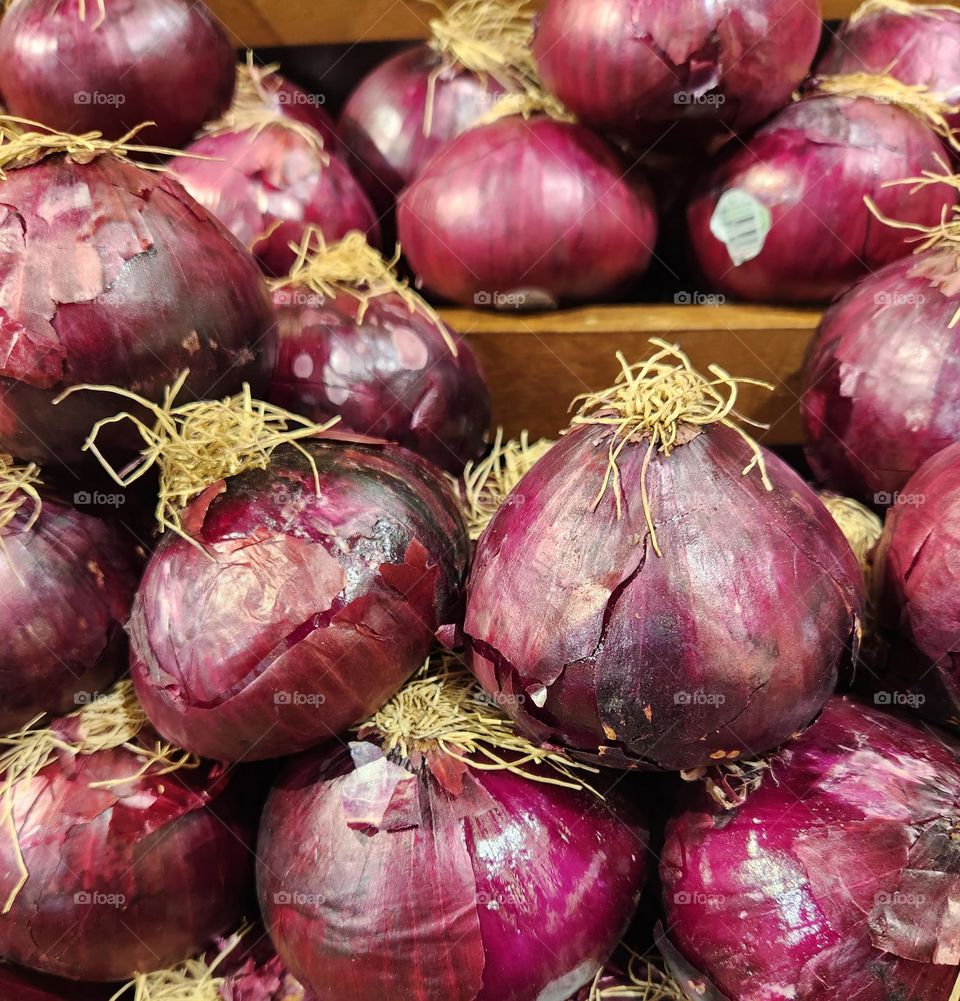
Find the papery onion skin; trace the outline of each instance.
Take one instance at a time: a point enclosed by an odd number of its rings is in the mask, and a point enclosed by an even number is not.
[[[410,1001],[562,1001],[594,975],[614,947],[637,905],[646,869],[646,832],[640,819],[612,796],[605,804],[589,793],[547,785],[504,771],[474,771],[443,755],[453,781],[444,789],[423,767],[415,774],[389,760],[370,742],[355,742],[348,749],[311,753],[292,763],[272,790],[262,821],[258,849],[258,889],[265,920],[282,958],[322,998],[362,1001],[399,996]]]
[[[940,183],[918,187],[888,183],[919,176],[926,170],[942,173],[947,154],[939,138],[915,116],[891,104],[864,98],[813,96],[787,106],[742,143],[732,144],[705,178],[688,205],[687,222],[694,257],[706,280],[719,292],[748,300],[782,302],[824,302],[864,275],[911,252],[910,234],[879,222],[863,203],[868,195],[886,218],[933,227],[956,201],[956,190]],[[769,227],[764,239],[734,237],[734,250],[742,262],[736,265],[729,244],[713,233],[727,211],[720,198],[749,199],[750,208],[732,210],[756,213],[749,229],[760,234]]]
[[[950,326],[960,306],[960,285],[955,254],[946,249],[929,251],[894,262],[855,285],[826,310],[810,349],[804,372],[803,414],[806,436],[806,458],[818,479],[833,489],[886,508],[921,464],[960,437],[960,328]]]
[[[453,619],[466,569],[468,546],[462,518],[439,470],[397,445],[363,445],[334,440],[303,443],[318,467],[321,495],[318,499],[308,459],[291,447],[276,451],[268,470],[252,470],[209,488],[184,511],[183,527],[204,549],[170,532],[161,540],[147,567],[130,616],[131,672],[138,696],[157,731],[176,744],[215,760],[254,760],[290,754],[330,738],[379,709],[426,658],[436,628]]]
[[[646,0],[549,0],[540,16],[533,45],[537,67],[546,86],[586,125],[636,140],[706,144],[711,138],[754,125],[788,102],[793,89],[805,78],[817,50],[823,25],[817,0],[786,3],[775,0],[748,0],[744,2],[693,0],[683,3],[651,3]]]
[[[481,456],[490,419],[490,394],[470,346],[454,334],[458,354],[453,355],[435,321],[409,308],[399,295],[389,294],[370,299],[358,324],[361,304],[344,290],[332,299],[295,287],[281,287],[273,293],[279,341],[278,358],[268,394],[269,401],[320,423],[339,414],[340,427],[398,442],[451,473],[460,474],[466,462]]]
[[[363,190],[340,158],[326,155],[320,143],[314,144],[298,132],[277,123],[267,123],[255,128],[203,136],[184,150],[187,155],[172,159],[170,168],[194,198],[211,211],[257,259],[266,275],[285,276],[297,258],[289,244],[301,244],[308,225],[318,226],[327,242],[335,242],[352,230],[364,232],[371,243],[379,246],[380,234],[376,214]]]
[[[94,422],[117,413],[116,398],[91,392],[75,393],[55,407],[51,402],[64,388],[81,383],[117,385],[159,402],[174,373],[190,368],[183,399],[231,393],[248,380],[256,394],[275,363],[272,305],[255,263],[213,217],[167,175],[147,171],[108,155],[81,165],[55,155],[32,166],[8,170],[2,189],[0,273],[0,448],[22,459],[79,464],[82,446]],[[108,454],[120,441],[135,449],[140,437],[107,434],[101,441]]]
[[[30,876],[7,913],[0,918],[0,949],[7,959],[56,976],[91,981],[127,980],[135,973],[173,966],[202,950],[208,941],[240,923],[249,890],[256,804],[250,802],[249,787],[240,788],[240,774],[226,778],[208,765],[167,775],[152,773],[106,788],[91,788],[91,783],[136,776],[144,760],[123,747],[70,758],[67,754],[51,763],[33,779],[17,782],[12,795],[20,846]],[[11,836],[7,831],[0,840],[0,891],[6,899],[19,878]]]
[[[68,133],[101,132],[107,139],[117,139],[144,122],[156,123],[141,130],[138,141],[156,146],[179,147],[186,143],[205,121],[217,118],[229,105],[235,88],[234,49],[221,25],[202,3],[189,3],[184,0],[105,0],[101,24],[98,0],[87,0],[84,19],[80,12],[84,0],[16,0],[0,24],[0,91],[8,112]]]
[[[415,179],[424,166],[443,145],[469,127],[490,110],[504,90],[491,76],[484,79],[462,67],[440,71],[441,57],[427,45],[420,45],[391,56],[365,76],[350,95],[340,116],[339,125],[344,141],[358,164],[357,175],[380,212],[388,210],[401,189]],[[434,80],[430,118],[426,118],[431,76]],[[429,120],[430,129],[427,134],[425,123]]]
[[[447,144],[400,195],[397,214],[399,238],[411,268],[431,292],[464,305],[505,305],[529,308],[601,296],[640,276],[648,265],[656,238],[657,224],[651,191],[645,182],[631,172],[616,149],[582,127],[540,116],[528,120],[516,115],[469,130]]]
[[[6,628],[4,656],[0,664],[0,734],[14,733],[44,711],[57,716],[74,710],[110,685],[126,664],[126,645],[123,629],[139,578],[139,561],[128,538],[119,529],[50,497],[45,497],[38,521],[31,528],[26,525],[32,507],[27,500],[12,521],[0,530],[0,584]]]
[[[960,793],[958,745],[898,718],[840,697],[831,700],[817,724],[778,752],[771,776],[736,810],[726,811],[700,790],[669,824],[660,868],[669,938],[685,960],[701,972],[698,997],[736,1001],[826,1001],[851,996],[863,1001],[944,1001],[958,977],[960,930],[953,900],[960,846],[952,837]]]
[[[561,745],[577,758],[623,768],[690,769],[773,748],[810,722],[830,695],[863,608],[863,582],[857,561],[838,527],[811,489],[781,459],[763,453],[773,490],[766,491],[756,471],[743,475],[754,454],[735,430],[716,424],[700,432],[681,428],[686,441],[668,455],[654,454],[647,473],[647,490],[662,558],[652,551],[640,499],[641,471],[649,446],[644,438],[623,448],[618,459],[624,497],[622,517],[618,520],[612,488],[592,510],[607,470],[609,439],[604,428],[588,427],[571,430],[522,478],[479,540],[469,585],[464,629],[473,649],[472,667],[484,688],[493,693],[526,733],[539,742]]]
[[[218,987],[221,1001],[315,1001],[314,997],[292,976],[275,951],[265,930],[256,924],[241,939],[237,946],[226,940],[218,941],[218,949],[210,952],[207,958],[211,965],[216,963],[215,972],[224,982]],[[218,952],[224,948],[230,948],[229,953],[218,961]]]

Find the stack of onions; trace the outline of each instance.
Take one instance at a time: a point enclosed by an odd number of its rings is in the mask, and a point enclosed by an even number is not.
[[[400,446],[321,434],[325,428],[242,394],[223,401],[175,405],[179,383],[169,391],[163,409],[140,401],[153,423],[127,414],[146,444],[141,461],[120,478],[126,484],[160,461],[159,522],[168,529],[150,558],[134,602],[129,624],[132,679],[153,726],[167,739],[198,754],[219,760],[255,760],[289,754],[330,738],[377,710],[423,662],[438,627],[453,621],[466,569],[468,542],[462,519],[441,472]]]
[[[217,216],[254,255],[267,275],[285,275],[297,258],[291,244],[299,245],[308,226],[317,226],[328,241],[336,241],[352,230],[360,230],[376,245],[381,237],[377,218],[370,201],[342,159],[331,155],[325,144],[326,115],[320,132],[311,117],[290,114],[289,99],[293,92],[253,71],[250,85],[242,87],[228,113],[205,127],[203,134],[169,165],[190,193]]]
[[[818,0],[742,0],[736,1],[693,0],[682,4],[644,0],[548,0],[540,17],[533,48],[537,67],[544,84],[586,124],[643,143],[705,146],[712,140],[755,124],[788,102],[791,92],[805,78],[818,47],[822,27]]]
[[[465,627],[478,677],[528,733],[579,758],[622,767],[693,769],[775,747],[813,719],[833,690],[839,665],[858,636],[864,586],[856,560],[836,524],[812,490],[783,462],[761,448],[736,424],[733,406],[741,383],[714,365],[702,376],[676,347],[654,340],[657,350],[644,364],[626,365],[615,387],[586,397],[570,429],[527,473],[494,516],[479,542],[469,583]]]
[[[455,336],[430,306],[397,277],[392,261],[386,261],[355,231],[336,244],[327,245],[318,230],[307,231],[298,258],[288,276],[272,283],[279,333],[278,360],[267,396],[269,401],[318,421],[339,415],[345,428],[399,442],[452,473],[460,473],[465,463],[482,454],[490,413],[489,392],[470,346]]]
[[[83,133],[95,130],[109,139],[118,139],[146,121],[144,138],[151,143],[178,147],[189,141],[201,124],[222,114],[230,104],[234,89],[234,48],[219,22],[203,4],[184,0],[17,0],[9,5],[0,27],[0,92],[7,111],[65,132]]]
[[[359,162],[358,175],[379,210],[387,212],[400,190],[414,179],[432,156],[447,142],[479,120],[505,92],[523,92],[533,73],[529,46],[532,35],[532,11],[520,0],[456,0],[439,16],[430,20],[430,41],[397,54],[380,65],[359,83],[344,107],[339,124],[345,143]]]
[[[145,171],[125,158],[142,148],[39,130],[23,133],[16,121],[0,118],[0,166],[7,174],[0,184],[0,227],[4,248],[0,264],[0,447],[23,459],[76,464],[91,424],[110,413],[99,397],[74,395],[55,408],[50,404],[60,391],[77,383],[109,381],[157,400],[171,372],[190,367],[185,393],[200,396],[213,390],[234,391],[246,379],[259,387],[273,364],[272,307],[256,264],[206,211],[164,173]],[[104,447],[123,446],[123,439],[106,435]]]
[[[41,730],[23,731],[4,741],[9,747],[0,758],[4,834],[0,839],[0,895],[5,902],[0,917],[0,952],[7,959],[52,975],[80,980],[113,981],[181,961],[239,923],[249,888],[252,836],[258,806],[247,785],[240,789],[240,772],[228,773],[156,740],[128,682],[121,682],[110,694]]]
[[[827,300],[855,280],[908,253],[910,248],[902,233],[879,224],[863,201],[869,196],[875,211],[909,224],[935,226],[956,201],[956,189],[942,182],[912,186],[891,184],[941,168],[946,152],[940,134],[960,149],[944,117],[950,108],[922,87],[909,87],[889,77],[853,76],[821,77],[818,91],[785,108],[743,143],[734,144],[721,156],[689,203],[687,214],[689,234],[696,260],[708,282],[719,292],[746,299],[790,302]]]
[[[824,1001],[850,997],[862,1001],[946,1001],[960,973],[960,918],[956,906],[956,874],[960,866],[960,843],[956,836],[960,798],[960,745],[845,698],[834,698],[813,727],[783,749],[772,763],[772,774],[738,809],[728,812],[700,791],[668,827],[660,871],[669,939],[661,942],[673,974],[691,997],[705,1001]]]
[[[538,750],[518,736],[464,670],[442,664],[421,674],[367,723],[350,745],[303,756],[282,773],[267,802],[258,843],[258,890],[264,917],[278,951],[293,973],[322,997],[365,999],[400,996],[411,1001],[561,1001],[590,981],[615,946],[636,908],[646,871],[647,832],[635,811],[612,794],[604,801],[583,787],[585,769],[570,766],[561,755]]]
[[[90,700],[114,681],[126,662],[126,644],[122,630],[138,580],[139,566],[131,543],[119,529],[81,512],[47,494],[41,501],[39,475],[35,466],[16,466],[8,456],[0,456],[0,582],[7,636],[0,674],[0,734],[16,731],[44,712],[59,716]]]

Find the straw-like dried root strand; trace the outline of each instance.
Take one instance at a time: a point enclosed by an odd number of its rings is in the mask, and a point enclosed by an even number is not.
[[[771,755],[747,759],[734,758],[717,762],[716,764],[680,772],[681,776],[685,781],[703,781],[708,795],[724,809],[731,810],[742,806],[749,796],[758,789],[767,775],[773,776],[773,760]]]
[[[600,986],[605,970],[599,970],[591,985],[587,1001],[614,1001],[614,999],[633,999],[633,1001],[688,1001],[687,996],[679,985],[673,979],[651,960],[642,956],[624,944],[620,946],[630,955],[625,979],[628,983],[604,988]]]
[[[502,119],[518,115],[526,119],[538,114],[546,115],[556,121],[571,123],[576,121],[575,117],[557,98],[536,86],[532,86],[521,93],[507,93],[485,114],[472,125],[476,126],[489,124]]]
[[[35,524],[41,512],[42,502],[37,488],[42,485],[38,466],[32,463],[18,466],[12,456],[0,452],[0,529],[6,527],[26,503],[32,508],[24,528],[28,530]]]
[[[862,20],[877,13],[889,12],[905,16],[923,16],[941,19],[944,12],[956,12],[958,8],[949,4],[935,5],[920,4],[903,0],[865,0],[853,13],[848,20],[849,25],[855,25]]]
[[[106,11],[105,0],[96,0],[97,13],[97,17],[92,26],[94,31],[102,25],[106,17]],[[87,12],[87,0],[78,0],[78,17],[81,22],[86,22]]]

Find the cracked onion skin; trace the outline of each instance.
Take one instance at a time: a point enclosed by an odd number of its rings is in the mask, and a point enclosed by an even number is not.
[[[274,362],[273,308],[256,264],[228,233],[171,178],[106,155],[80,165],[57,155],[25,168],[9,169],[0,189],[0,448],[22,459],[79,465],[82,446],[95,421],[117,413],[116,397],[80,391],[54,407],[51,402],[64,388],[81,383],[117,385],[159,402],[172,374],[190,368],[182,400],[237,392],[246,380],[255,392],[263,386]],[[138,447],[139,436],[109,429],[100,437],[107,452]]]
[[[130,616],[131,673],[138,696],[153,725],[169,741],[203,756],[219,760],[254,760],[287,755],[329,739],[378,710],[424,661],[438,627],[453,620],[467,566],[468,544],[461,515],[441,473],[424,460],[397,445],[366,445],[337,440],[303,442],[318,467],[321,495],[318,500],[308,459],[289,445],[275,451],[268,470],[252,470],[215,484],[193,501],[182,516],[184,529],[203,549],[171,532],[163,537],[147,566]]]
[[[457,356],[452,354],[437,324],[409,307],[398,295],[388,294],[370,299],[359,323],[360,303],[344,291],[332,299],[295,287],[283,287],[273,293],[278,325],[278,359],[268,393],[269,401],[320,423],[339,414],[341,427],[399,443],[457,476],[467,462],[481,457],[490,420],[490,394],[473,352],[467,342],[448,330],[457,345]]]
[[[19,0],[11,4],[0,25],[0,89],[7,112],[71,134],[99,131],[108,139],[118,139],[143,122],[153,123],[139,132],[137,142],[179,148],[207,121],[217,118],[228,108],[235,88],[235,52],[222,26],[203,4],[180,0],[105,0],[102,23],[97,0],[86,0],[85,18],[81,18],[82,0]]]
[[[317,225],[327,242],[336,242],[352,230],[360,230],[374,246],[380,243],[378,218],[363,189],[343,161],[284,125],[270,122],[252,128],[203,136],[186,148],[185,155],[170,160],[170,169],[194,198],[212,212],[256,258],[266,275],[285,276],[297,258],[290,245],[302,243],[306,226]]]
[[[588,129],[540,115],[527,120],[517,115],[467,130],[443,147],[399,197],[397,215],[399,238],[409,265],[430,292],[466,306],[492,304],[498,296],[518,294],[521,309],[600,297],[640,277],[649,263],[658,232],[652,193],[644,180],[631,171],[618,150]]]
[[[247,785],[239,789],[239,773],[226,777],[210,764],[164,776],[153,772],[104,788],[91,788],[91,784],[138,775],[144,759],[122,747],[74,757],[62,755],[29,780],[21,780],[13,788],[13,808],[23,856],[30,875],[7,914],[0,916],[0,951],[6,959],[51,975],[77,980],[102,981],[126,980],[135,973],[170,967],[202,950],[211,939],[239,925],[250,890],[256,809]],[[0,891],[5,901],[19,876],[9,831],[0,836]]]
[[[682,427],[684,441],[668,455],[654,454],[646,477],[661,558],[653,553],[640,500],[641,468],[648,449],[646,439],[623,447],[618,460],[623,486],[623,515],[618,521],[612,488],[591,511],[607,469],[608,431],[590,426],[569,431],[523,478],[480,537],[468,586],[465,632],[471,645],[473,672],[533,740],[562,746],[578,759],[624,768],[693,769],[724,757],[756,754],[777,746],[812,721],[831,693],[863,610],[863,579],[851,548],[814,492],[777,456],[763,453],[774,490],[766,491],[756,471],[742,475],[754,453],[734,430],[716,424],[700,432]]]
[[[944,184],[931,184],[918,188],[888,183],[919,176],[927,169],[941,174],[948,153],[938,137],[914,115],[895,106],[864,98],[811,96],[786,107],[741,143],[730,144],[695,192],[687,208],[688,233],[696,263],[711,286],[719,292],[750,301],[795,302],[825,302],[863,276],[911,252],[910,234],[879,222],[863,202],[869,196],[886,218],[935,228],[956,201],[956,190]],[[743,252],[756,254],[736,265],[727,244],[712,232],[720,198],[734,191],[750,197],[770,212],[770,228],[761,244],[744,242]]]
[[[0,734],[14,733],[44,711],[58,717],[75,709],[109,686],[126,665],[126,645],[123,629],[139,579],[140,562],[122,529],[82,513],[52,497],[44,496],[39,520],[28,529],[29,501],[0,532],[0,581],[7,636],[0,668]]]
[[[641,142],[707,144],[711,139],[752,126],[789,102],[791,93],[807,74],[821,38],[822,22],[818,0],[692,0],[657,2],[646,0],[549,0],[539,17],[533,45],[534,56],[544,85],[586,125]]]
[[[290,763],[272,790],[262,819],[258,847],[258,891],[265,920],[281,957],[320,1000],[373,1001],[389,996],[410,1001],[564,1001],[602,967],[634,913],[646,873],[647,830],[634,809],[611,794],[604,803],[589,792],[549,785],[505,771],[477,771],[442,753],[428,751],[417,768],[393,762],[370,741],[356,741],[347,748],[313,751]]]
[[[806,360],[802,406],[806,436],[805,456],[820,483],[868,503],[884,507],[924,462],[960,438],[960,330],[951,323],[960,305],[960,280],[955,253],[934,249],[896,261],[853,286],[826,310]]]
[[[727,812],[700,788],[668,825],[660,869],[668,937],[695,986],[688,985],[688,994],[704,1001],[901,1001],[946,1001],[960,972],[960,926],[955,905],[960,846],[954,836],[960,792],[959,745],[947,738],[844,697],[829,701],[818,722],[774,757],[773,770],[740,808]]]

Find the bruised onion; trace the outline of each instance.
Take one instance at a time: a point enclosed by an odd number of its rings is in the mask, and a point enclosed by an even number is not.
[[[901,231],[880,224],[863,200],[869,196],[877,212],[910,225],[935,226],[956,201],[956,190],[946,184],[905,185],[893,183],[920,176],[926,171],[942,172],[946,149],[927,123],[939,115],[943,108],[934,101],[925,120],[906,108],[912,100],[923,103],[889,78],[835,77],[820,82],[826,90],[789,105],[744,141],[727,147],[693,196],[687,210],[689,236],[696,261],[710,285],[720,292],[748,300],[794,302],[827,300],[862,276],[907,254],[912,247]]]
[[[587,397],[568,432],[526,473],[479,539],[468,589],[465,629],[473,654],[473,668],[484,687],[504,704],[523,730],[542,743],[563,747],[577,758],[622,767],[691,769],[772,749],[812,720],[832,692],[847,646],[858,637],[864,591],[859,566],[839,529],[815,494],[786,464],[751,441],[730,417],[739,382],[712,366],[710,380],[696,372],[679,349],[655,340],[658,351],[645,363],[626,367],[614,388]]]
[[[0,275],[0,448],[22,459],[76,464],[92,424],[111,413],[101,397],[74,393],[57,406],[50,405],[61,391],[76,384],[110,382],[158,401],[171,374],[190,369],[184,392],[190,397],[237,390],[245,379],[260,387],[273,363],[272,306],[255,263],[216,221],[163,172],[150,172],[104,150],[105,144],[45,132],[19,135],[0,119],[0,162],[7,175],[0,183],[0,231],[3,235]],[[123,444],[108,434],[102,441],[106,448]]]
[[[537,67],[545,86],[587,125],[639,141],[659,143],[683,142],[704,145],[716,137],[754,125],[787,103],[793,90],[806,76],[819,44],[822,25],[818,0],[748,0],[739,2],[699,0],[682,4],[645,0],[548,0],[538,22],[533,48]]]
[[[648,265],[656,239],[657,223],[651,193],[645,181],[629,172],[619,151],[585,128],[540,114],[528,119],[513,115],[466,131],[443,147],[399,198],[397,215],[399,238],[411,268],[430,291],[461,304],[526,308],[605,295],[638,278]]]
[[[229,105],[234,89],[234,51],[229,39],[219,22],[203,4],[178,0],[17,0],[9,5],[0,25],[0,92],[8,112],[68,133],[101,132],[107,139],[118,139],[140,124],[149,123],[140,136],[151,144],[178,147],[186,143],[203,123],[220,115]]]
[[[365,726],[348,746],[314,751],[289,764],[272,791],[262,820],[258,849],[258,889],[262,911],[278,951],[293,973],[322,997],[337,996],[347,1001],[397,997],[418,1001],[563,1001],[593,977],[614,947],[637,905],[646,869],[647,830],[634,810],[611,793],[605,801],[586,790],[560,756],[535,749],[515,733],[464,672],[442,669],[419,676]]]
[[[6,959],[56,976],[93,981],[125,980],[133,973],[171,965],[202,949],[211,938],[238,925],[247,896],[256,805],[237,772],[230,774],[160,743],[148,728],[128,682],[122,682],[109,694],[43,730],[19,733],[0,759],[4,775],[2,807],[8,821],[0,838],[0,896],[5,902],[0,920],[0,952]]]
[[[956,837],[960,796],[960,745],[845,698],[833,698],[814,727],[782,749],[772,763],[772,773],[740,808],[728,812],[700,791],[669,824],[660,869],[669,939],[678,959],[672,972],[685,984],[689,997],[709,1001],[824,1001],[847,997],[863,1001],[945,1001],[960,974],[960,921],[955,904],[960,845]]]
[[[396,441],[454,474],[483,451],[490,412],[489,392],[471,348],[445,325],[437,313],[404,283],[358,232],[331,246],[309,232],[297,264],[288,276],[272,284],[279,340],[278,359],[268,393],[268,400],[317,421],[340,415],[342,427]]]
[[[77,510],[52,496],[40,496],[36,467],[17,467],[0,455],[0,582],[7,635],[0,673],[0,735],[14,732],[42,713],[61,715],[88,701],[113,682],[126,663],[126,645],[122,631],[139,577],[139,566],[131,545],[120,529]]]

